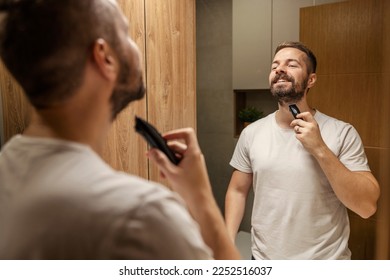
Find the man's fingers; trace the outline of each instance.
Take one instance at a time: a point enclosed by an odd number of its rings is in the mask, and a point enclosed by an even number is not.
[[[167,177],[167,174],[170,174],[172,171],[174,166],[173,165],[170,161],[165,154],[157,149],[153,148],[154,149],[150,149],[147,153],[148,158],[158,166],[164,177]]]
[[[168,144],[169,148],[176,153],[181,154],[182,156],[187,149],[187,145],[181,142],[177,141],[169,141]]]
[[[173,130],[164,134],[163,137],[167,140],[184,140],[185,144],[187,145],[189,150],[190,149],[196,151],[200,149],[198,143],[195,133],[195,131],[191,128],[180,128],[182,129]]]

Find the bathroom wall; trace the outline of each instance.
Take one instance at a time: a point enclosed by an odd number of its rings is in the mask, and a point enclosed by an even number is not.
[[[197,127],[199,141],[202,149],[205,155],[210,176],[219,205],[222,207],[227,185],[230,179],[231,171],[228,164],[236,142],[233,136],[233,99],[232,76],[232,1],[208,0],[198,0],[196,3],[196,24],[197,72]]]
[[[232,0],[197,0],[196,3],[196,24],[197,35],[196,39],[197,57],[197,129],[199,142],[205,156],[210,178],[217,201],[222,212],[224,208],[224,200],[227,187],[231,177],[232,169],[229,164],[237,140],[234,136],[234,96],[232,84]],[[250,231],[249,220],[250,215],[246,215],[246,218],[243,224],[246,230]],[[247,208],[251,209],[251,203],[249,203]]]

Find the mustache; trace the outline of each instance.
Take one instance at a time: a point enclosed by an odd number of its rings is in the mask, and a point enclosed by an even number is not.
[[[280,79],[286,80],[286,81],[290,82],[294,82],[294,78],[290,76],[285,73],[280,73],[282,74],[276,74],[276,75],[272,81],[272,84],[274,84]]]

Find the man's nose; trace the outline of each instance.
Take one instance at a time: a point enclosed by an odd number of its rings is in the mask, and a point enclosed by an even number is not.
[[[275,70],[276,74],[281,73],[286,73],[286,67],[282,65],[278,65]]]

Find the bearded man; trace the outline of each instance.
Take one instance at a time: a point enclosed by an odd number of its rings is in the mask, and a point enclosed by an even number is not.
[[[312,51],[300,42],[285,42],[276,48],[269,78],[271,94],[278,100],[278,110],[248,126],[241,134],[230,163],[234,169],[226,196],[225,207],[225,218],[230,236],[234,240],[244,213],[246,200],[249,190],[253,185],[254,199],[251,222],[252,259],[351,259],[351,254],[348,245],[350,229],[347,208],[364,218],[368,218],[375,213],[380,192],[378,183],[370,171],[362,142],[357,132],[351,125],[328,116],[309,106],[307,96],[309,89],[316,85],[316,58]],[[288,109],[291,104],[297,105],[301,112],[295,118]]]
[[[169,180],[173,191],[156,183],[114,170],[101,159],[98,153],[113,121],[119,112],[131,102],[144,96],[145,90],[143,82],[141,56],[138,48],[128,33],[129,24],[115,0],[10,0],[0,2],[0,55],[9,71],[23,88],[34,109],[32,120],[22,135],[16,135],[6,143],[0,154],[0,259],[236,259],[241,257],[229,237],[223,219],[213,195],[203,158],[193,129],[185,128],[170,132],[164,135],[171,140],[171,147],[181,158],[180,165],[172,165],[164,154],[156,149],[149,151],[149,158],[158,165],[163,176]]]

